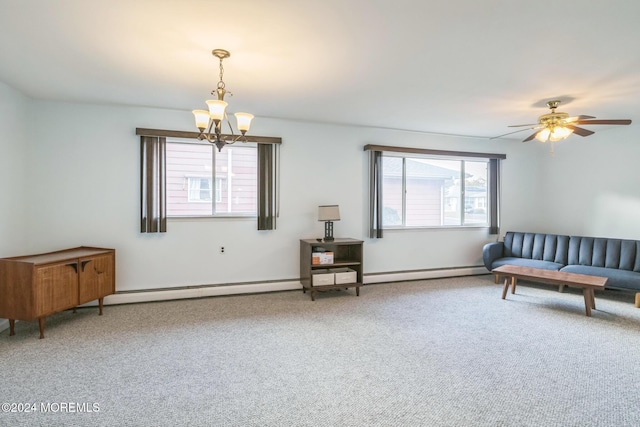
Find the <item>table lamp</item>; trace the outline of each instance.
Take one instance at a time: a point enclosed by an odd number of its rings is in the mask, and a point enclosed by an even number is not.
[[[325,221],[325,231],[324,242],[330,242],[334,241],[333,232],[333,221],[340,221],[339,206],[337,205],[323,205],[318,207],[318,221]]]

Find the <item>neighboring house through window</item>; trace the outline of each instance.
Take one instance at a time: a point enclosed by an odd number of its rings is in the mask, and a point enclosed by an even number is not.
[[[256,217],[257,213],[257,143],[238,143],[225,147],[220,153],[213,144],[175,141],[166,141],[167,217],[238,216]]]

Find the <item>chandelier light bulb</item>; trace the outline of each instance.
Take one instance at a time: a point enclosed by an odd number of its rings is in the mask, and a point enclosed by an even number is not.
[[[244,135],[245,133],[249,131],[250,126],[251,122],[254,117],[253,115],[248,113],[239,112],[234,114],[237,120],[237,127],[240,132]]]
[[[196,126],[198,129],[202,130],[207,128],[209,124],[210,115],[209,111],[203,110],[193,110],[192,113],[193,113],[195,118]]]
[[[209,108],[209,114],[212,120],[219,121],[223,120],[225,113],[226,108],[228,104],[224,101],[218,100],[207,100],[206,103]]]

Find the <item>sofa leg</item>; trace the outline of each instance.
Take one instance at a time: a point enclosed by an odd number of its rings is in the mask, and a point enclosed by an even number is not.
[[[635,296],[635,306],[636,308],[640,308],[640,293],[636,293]]]

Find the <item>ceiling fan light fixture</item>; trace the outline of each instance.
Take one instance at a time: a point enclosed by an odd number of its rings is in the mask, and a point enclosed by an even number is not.
[[[525,130],[536,129],[534,133],[528,136],[523,142],[530,141],[536,139],[541,142],[546,142],[550,140],[552,143],[564,139],[573,134],[586,137],[595,133],[590,130],[582,128],[581,125],[629,125],[632,121],[629,119],[596,119],[594,116],[582,115],[571,117],[565,112],[556,112],[561,100],[553,100],[546,103],[551,110],[550,113],[539,116],[538,123],[531,124],[512,125],[508,127],[526,127],[526,129],[518,130],[495,137],[490,139],[499,138]],[[553,153],[553,143],[552,148]]]
[[[536,134],[535,138],[541,142],[545,142],[549,139],[550,131],[548,128],[544,128]]]

